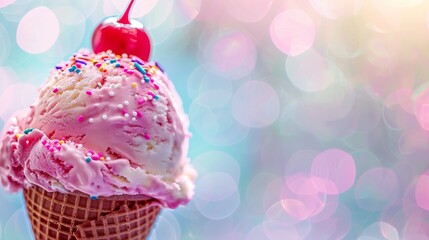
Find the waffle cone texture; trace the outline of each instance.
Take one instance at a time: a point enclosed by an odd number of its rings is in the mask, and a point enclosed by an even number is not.
[[[55,240],[123,240],[127,239],[137,240],[146,239],[161,209],[161,205],[154,199],[143,196],[124,196],[101,198],[93,200],[88,195],[81,193],[70,193],[66,194],[58,192],[49,192],[38,186],[34,186],[24,190],[24,196],[28,213],[36,240]]]

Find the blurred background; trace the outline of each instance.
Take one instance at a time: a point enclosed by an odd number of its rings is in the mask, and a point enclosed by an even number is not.
[[[173,210],[164,210],[149,240],[200,239],[290,240],[355,239],[422,240],[429,239],[429,37],[429,1],[425,0],[137,0],[131,15],[146,25],[154,46],[151,58],[162,63],[183,99],[185,111],[189,114],[193,136],[190,143],[190,159],[199,172],[195,197],[189,205]],[[80,48],[90,48],[91,32],[104,17],[122,14],[128,1],[112,0],[99,1],[75,0],[0,0],[0,129],[15,110],[28,106],[36,99],[38,86],[42,84],[55,64],[66,59]],[[32,239],[21,194],[13,195],[0,190],[0,239]]]

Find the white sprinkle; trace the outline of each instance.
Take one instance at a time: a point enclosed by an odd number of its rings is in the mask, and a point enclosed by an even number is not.
[[[99,82],[96,84],[100,87],[102,87],[102,84]]]
[[[122,75],[122,80],[126,80],[126,75]]]
[[[125,113],[124,116],[125,118],[129,118],[129,114],[127,113]]]
[[[87,153],[87,156],[92,156],[92,154],[91,153]]]
[[[134,117],[137,116],[137,112],[135,111],[134,110],[132,114]]]
[[[110,91],[109,94],[110,96],[114,96],[116,94],[112,91]]]
[[[92,118],[90,118],[88,119],[89,123],[93,123],[94,121],[94,119]]]
[[[129,105],[129,101],[124,101],[124,105]]]
[[[144,84],[145,83],[144,79],[140,81],[142,82],[140,83]]]
[[[121,108],[121,110],[124,106],[122,104],[118,104],[118,108]]]
[[[108,161],[112,159],[109,157],[106,158],[107,162]]]
[[[156,120],[157,120],[157,116],[153,116],[153,119]]]
[[[136,121],[136,118],[134,117],[133,116],[132,121]]]
[[[103,114],[105,115],[102,115],[102,119],[106,120],[107,119],[107,115]]]
[[[147,101],[149,99],[146,97],[147,96],[143,97],[144,101]]]

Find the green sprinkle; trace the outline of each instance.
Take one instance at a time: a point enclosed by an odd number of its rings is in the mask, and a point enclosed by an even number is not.
[[[88,157],[84,160],[88,163],[92,160],[90,157]]]

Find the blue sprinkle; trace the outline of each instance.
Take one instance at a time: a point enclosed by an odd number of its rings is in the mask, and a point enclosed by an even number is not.
[[[82,71],[80,69],[76,69],[76,73],[80,74],[79,73]]]
[[[146,70],[145,70],[136,62],[134,62],[134,66],[138,71],[144,75],[146,74]]]
[[[118,60],[115,59],[112,59],[111,58],[110,63],[114,63]]]
[[[84,160],[88,163],[92,160],[90,157],[88,157]]]
[[[90,196],[91,200],[97,200],[97,196],[91,196],[91,198]]]
[[[158,94],[157,96],[156,94],[154,97],[155,100],[158,100],[159,98]]]
[[[62,69],[62,66],[57,65],[55,68],[58,70]]]
[[[120,67],[120,64],[118,62],[115,66],[116,68]]]
[[[150,82],[150,78],[145,75],[144,74],[143,78],[145,82]]]
[[[26,134],[26,135],[34,130],[34,128],[29,128],[24,130],[24,134]]]

